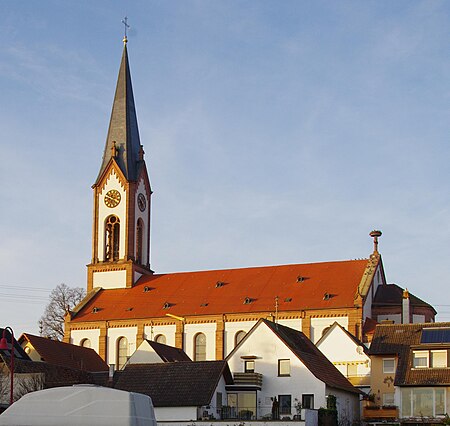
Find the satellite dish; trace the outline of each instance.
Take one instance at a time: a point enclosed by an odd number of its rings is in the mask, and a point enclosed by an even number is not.
[[[364,350],[362,346],[357,346],[356,351],[358,354],[362,355],[364,352]]]

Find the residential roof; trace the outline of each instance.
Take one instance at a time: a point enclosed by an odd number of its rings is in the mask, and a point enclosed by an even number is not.
[[[43,374],[43,384],[44,388],[63,386],[69,386],[75,384],[92,384],[96,383],[95,378],[95,374],[77,369],[68,368],[63,366],[50,364],[45,362],[35,362],[30,360],[16,359],[14,361],[14,373],[21,374],[28,374],[39,373]],[[9,368],[10,358],[0,355],[0,358]],[[105,382],[104,378],[101,382]]]
[[[25,332],[19,339],[21,343],[28,341],[41,357],[41,360],[51,364],[63,366],[76,369],[94,372],[103,371],[108,371],[109,367],[97,353],[93,349],[70,344],[43,337],[33,335]]]
[[[429,328],[450,327],[450,322],[445,322],[441,323],[398,324],[385,324],[377,325],[369,351],[370,356],[398,356],[397,368],[395,376],[395,385],[417,385],[450,384],[450,369],[446,368],[436,368],[416,369],[412,368],[412,348],[421,350],[426,349],[434,349],[441,348],[450,349],[450,343],[436,344],[421,344],[422,329]]]
[[[125,43],[121,61],[109,127],[107,138],[104,151],[102,164],[96,182],[97,184],[113,156],[114,144],[117,150],[117,154],[115,158],[126,179],[132,181],[136,180],[143,162],[139,160],[139,154],[141,147],[136,113],[126,44]]]
[[[232,377],[226,360],[216,361],[182,362],[146,364],[129,364],[121,371],[114,388],[134,392],[142,393],[151,397],[155,407],[185,406],[201,406],[210,404],[220,379],[224,375],[226,385],[232,382]]]
[[[378,286],[373,302],[373,306],[390,306],[388,305],[400,306],[402,305],[403,295],[404,289],[396,284],[387,284]],[[409,292],[409,297],[411,306],[415,306],[426,307],[432,309],[436,315],[436,312],[432,306]]]
[[[162,360],[162,361],[167,362],[192,361],[189,357],[182,349],[174,347],[164,344],[149,340],[145,340],[153,349]]]
[[[295,311],[309,309],[329,309],[350,307],[354,306],[356,293],[367,266],[368,259],[356,260],[275,266],[253,267],[248,268],[160,274],[142,276],[132,288],[103,289],[93,294],[91,299],[72,317],[71,323],[117,319],[156,318],[172,314],[178,316],[259,312],[273,311],[276,297],[278,297],[278,311]]]
[[[16,359],[30,360],[29,356],[28,356],[19,343],[16,338],[14,338],[15,358]],[[11,334],[8,329],[0,328],[0,338],[2,338],[4,333],[7,341],[7,344],[10,345],[11,343],[12,338]],[[1,350],[0,348],[0,355],[5,355],[3,356],[9,357],[10,353],[10,349]]]

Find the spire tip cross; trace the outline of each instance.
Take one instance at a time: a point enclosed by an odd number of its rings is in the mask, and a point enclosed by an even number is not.
[[[128,19],[126,15],[123,20],[122,18],[122,21],[121,21],[124,25],[124,39],[127,39],[127,29],[131,28],[130,27],[127,22],[128,22]]]

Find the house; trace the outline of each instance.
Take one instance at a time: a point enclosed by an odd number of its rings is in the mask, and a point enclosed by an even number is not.
[[[450,323],[398,324],[383,324],[377,326],[369,352],[371,359],[372,370],[371,379],[371,389],[373,402],[363,412],[364,418],[369,420],[390,419],[397,419],[404,423],[439,423],[450,409],[450,365],[449,361],[450,339]]]
[[[234,380],[234,385],[227,387],[228,397],[228,407],[237,413],[252,413],[252,418],[269,419],[273,417],[273,402],[276,397],[280,410],[276,415],[282,418],[299,418],[301,409],[317,409],[327,406],[327,398],[335,396],[339,421],[347,420],[351,422],[359,420],[359,392],[302,332],[261,318],[257,323],[245,336],[227,358]]]
[[[127,364],[152,363],[169,362],[192,361],[181,349],[173,347],[157,342],[149,340],[144,340],[141,344],[128,360]]]
[[[143,147],[140,139],[128,57],[127,42],[125,38],[110,121],[99,172],[92,187],[94,195],[92,247],[91,261],[88,266],[87,297],[65,317],[65,342],[82,346],[88,344],[109,364],[114,364],[119,370],[144,340],[154,340],[183,350],[194,361],[225,359],[240,340],[261,318],[275,320],[279,323],[302,332],[315,343],[320,339],[324,330],[336,322],[362,341],[366,341],[364,325],[370,319],[383,315],[398,315],[398,305],[383,305],[383,294],[377,296],[379,288],[387,285],[382,259],[377,247],[381,231],[372,231],[370,235],[374,242],[373,252],[364,259],[190,272],[156,273],[151,269],[150,260],[151,188]],[[434,318],[432,309],[428,314],[418,313],[431,322]]]
[[[74,345],[27,333],[23,333],[19,339],[19,343],[25,352],[33,361],[40,362],[44,361],[50,364],[62,366],[74,369],[95,372],[108,371],[109,367],[95,351],[88,347]]]
[[[370,359],[367,347],[359,340],[336,322],[324,332],[321,338],[316,344],[317,347],[332,363],[353,385],[364,392],[368,393],[370,389]]]
[[[226,386],[232,383],[232,377],[226,361],[207,361],[195,362],[187,361],[147,364],[127,364],[123,370],[116,373],[118,377],[114,387],[117,389],[140,393],[151,396],[155,410],[155,415],[158,422],[167,421],[188,421],[221,419],[223,407],[226,403]]]

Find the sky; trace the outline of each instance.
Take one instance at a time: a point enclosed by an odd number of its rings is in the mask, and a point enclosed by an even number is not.
[[[61,283],[86,288],[86,265],[91,261],[92,187],[100,167],[123,45],[123,17],[128,16],[128,50],[140,132],[152,186],[151,267],[158,273],[368,258],[374,247],[368,232],[382,229],[379,245],[388,282],[397,284],[436,307],[439,321],[450,321],[450,143],[450,2],[435,0],[320,1],[234,0],[63,1],[55,0],[9,2],[0,0],[2,20],[0,27],[0,182],[0,327],[11,326],[16,334],[39,332],[38,324],[51,290]]]

